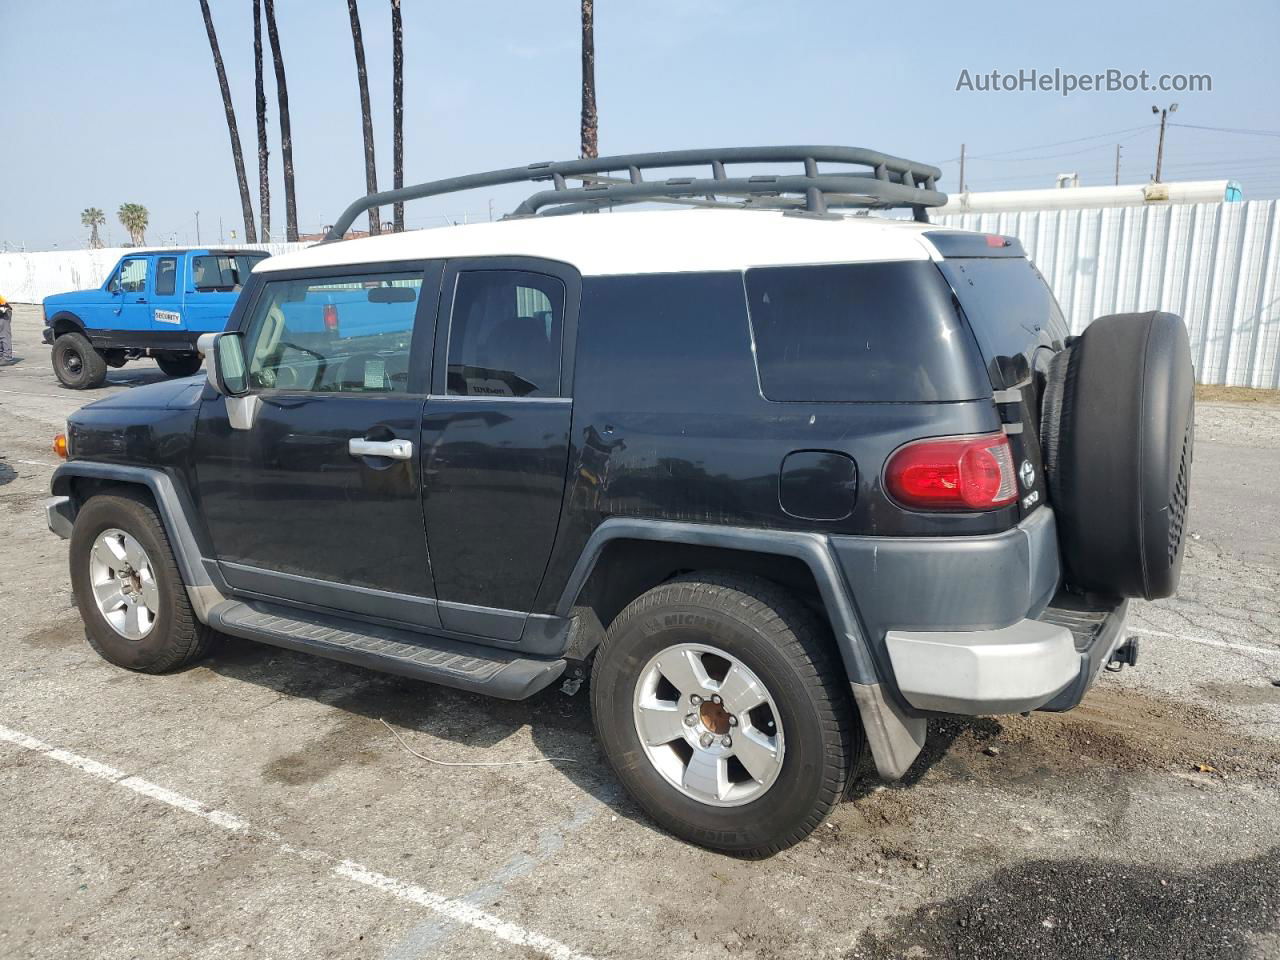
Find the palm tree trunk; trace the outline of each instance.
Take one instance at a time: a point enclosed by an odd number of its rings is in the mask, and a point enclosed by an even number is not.
[[[367,194],[377,193],[375,151],[365,57],[359,17],[356,0],[348,0],[348,4],[356,65],[361,107]],[[370,234],[375,235],[381,232],[379,208],[373,207],[368,212],[368,225]]]
[[[285,71],[280,46],[274,10],[274,0],[265,0],[265,10],[268,38],[272,51],[277,92],[285,195],[286,239],[290,242],[298,241],[298,234],[289,106]]]
[[[208,2],[208,0],[199,0],[214,62],[224,106],[242,206],[246,241],[250,243],[257,242],[251,201],[235,116],[224,65],[220,52]]]
[[[266,101],[264,86],[261,17],[261,0],[253,0],[254,33],[255,85],[255,103],[257,126],[259,176],[260,216],[261,237],[263,242],[270,242],[270,207],[269,154],[267,138]]]
[[[586,158],[598,158],[598,120],[596,102],[595,73],[595,58],[593,28],[593,0],[581,0],[581,53],[582,75],[581,134],[580,156]]]
[[[403,52],[402,45],[403,35],[400,0],[391,0],[392,33],[393,49],[392,57],[393,73],[393,188],[398,189],[404,186],[403,155]],[[393,205],[394,232],[404,232],[404,205],[402,201]]]

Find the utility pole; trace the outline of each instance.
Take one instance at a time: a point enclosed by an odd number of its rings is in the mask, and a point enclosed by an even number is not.
[[[1158,106],[1152,105],[1152,112],[1160,115],[1160,127],[1156,163],[1153,181],[1157,183],[1161,182],[1162,163],[1167,117],[1169,113],[1176,112],[1178,105],[1175,101],[1167,108],[1162,110]]]
[[[959,183],[959,192],[963,194],[966,190],[965,185],[965,163],[966,145],[962,143],[960,150]]]
[[[1121,149],[1121,144],[1116,144],[1115,171],[1115,185],[1119,185],[1120,181]]]
[[[201,242],[200,236],[199,215],[199,211],[195,210],[195,223],[196,241],[196,245],[199,246]]]

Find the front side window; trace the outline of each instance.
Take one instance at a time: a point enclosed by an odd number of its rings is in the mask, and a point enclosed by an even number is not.
[[[193,257],[192,262],[194,287],[197,292],[234,292],[239,290],[246,281],[254,265],[265,258],[264,254],[210,254]]]
[[[146,289],[146,283],[149,261],[144,258],[126,259],[121,267],[119,285],[120,290],[125,293],[144,293]]]
[[[423,279],[419,272],[401,272],[268,282],[256,304],[245,342],[251,388],[351,393],[374,392],[408,392],[410,343]]]
[[[560,396],[561,350],[565,292],[563,282],[551,276],[515,270],[478,270],[459,273],[456,282],[449,335],[447,385],[450,396],[538,397]]]
[[[176,289],[176,257],[160,257],[157,262],[157,269],[155,291],[157,296],[169,296],[174,294]]]

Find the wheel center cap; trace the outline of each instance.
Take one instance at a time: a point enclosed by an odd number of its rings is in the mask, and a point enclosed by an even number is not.
[[[713,734],[720,735],[727,734],[730,728],[729,714],[721,704],[716,704],[709,700],[704,700],[699,709],[699,717],[704,727]]]

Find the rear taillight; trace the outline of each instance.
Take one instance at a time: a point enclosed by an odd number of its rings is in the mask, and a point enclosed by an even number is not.
[[[337,331],[339,327],[339,319],[337,306],[333,304],[325,304],[322,309],[323,323],[326,330],[331,331]]]
[[[931,509],[991,509],[1007,505],[1016,499],[1017,489],[1012,452],[1007,437],[1002,433],[977,436],[930,439],[911,443],[898,449],[888,460],[885,471],[886,487],[894,499],[908,507]]]

